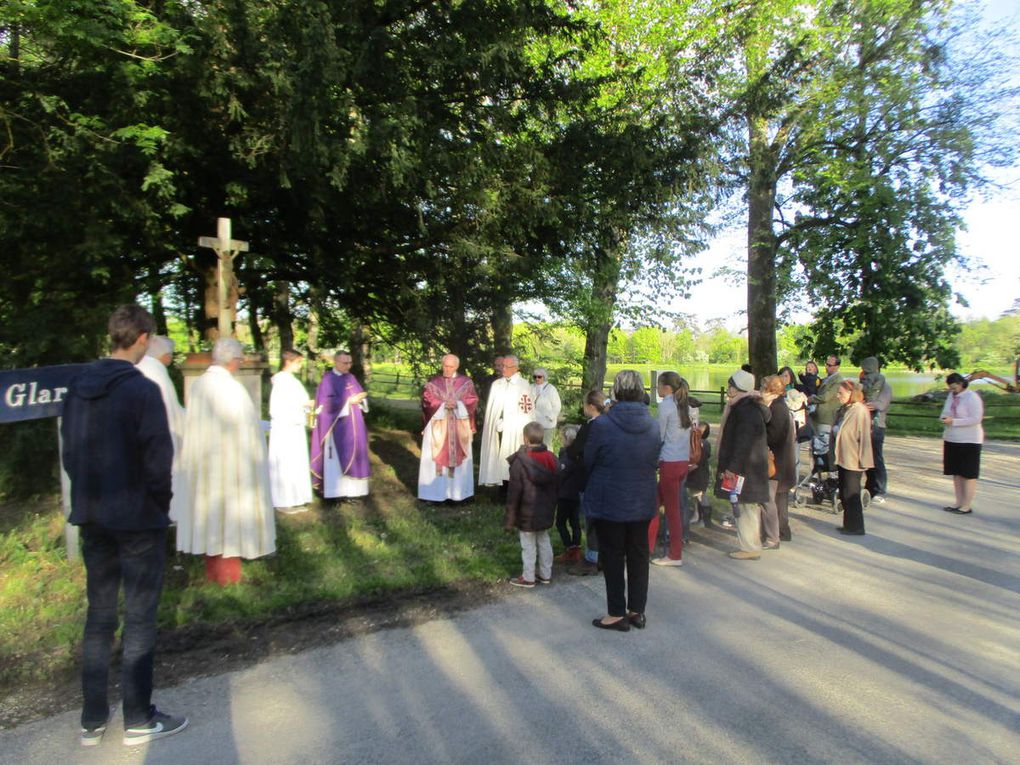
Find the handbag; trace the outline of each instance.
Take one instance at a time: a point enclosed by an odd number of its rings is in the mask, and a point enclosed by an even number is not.
[[[689,440],[690,444],[689,453],[689,469],[692,470],[700,464],[703,456],[703,452],[700,434],[696,426],[692,426],[690,430]]]
[[[774,454],[770,448],[768,451],[768,476],[770,479],[776,476],[777,470],[775,458]]]

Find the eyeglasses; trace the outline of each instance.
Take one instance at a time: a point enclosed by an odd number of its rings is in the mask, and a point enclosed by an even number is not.
[[[544,376],[542,375],[535,375],[534,374],[533,379],[539,380],[540,379],[544,379]]]

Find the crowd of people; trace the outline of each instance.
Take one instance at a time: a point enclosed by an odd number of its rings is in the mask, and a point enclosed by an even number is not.
[[[759,382],[746,366],[729,376],[711,470],[711,431],[686,380],[674,371],[658,375],[655,418],[640,373],[628,369],[616,375],[609,398],[594,389],[583,396],[584,424],[560,427],[563,403],[545,368],[534,368],[530,384],[521,375],[517,356],[497,357],[493,374],[478,385],[459,371],[459,358],[449,353],[421,393],[422,437],[417,497],[428,502],[464,501],[474,495],[473,443],[477,411],[484,400],[477,484],[494,487],[505,507],[504,527],[519,534],[522,567],[509,583],[523,589],[552,583],[554,561],[568,564],[568,574],[604,574],[608,612],[592,621],[595,628],[618,631],[645,628],[649,566],[680,567],[691,525],[714,526],[711,495],[728,503],[739,546],[730,557],[749,561],[791,540],[787,500],[798,478],[798,443],[812,438],[827,443],[828,468],[837,472],[844,534],[864,535],[862,489],[881,503],[888,487],[882,449],[891,392],[875,357],[863,360],[859,380],[843,378],[837,355],[826,358],[824,378],[811,361],[799,377],[787,366]],[[109,320],[110,356],[94,363],[69,386],[61,424],[63,462],[71,481],[71,523],[81,526],[88,600],[83,651],[82,745],[98,745],[110,719],[107,692],[110,653],[117,624],[118,592],[124,589],[123,671],[124,744],[139,744],[176,733],[188,726],[187,718],[161,712],[151,702],[156,610],[162,586],[167,528],[175,522],[178,551],[205,556],[208,578],[223,583],[239,581],[241,560],[271,555],[276,549],[274,509],[291,514],[306,510],[315,492],[328,501],[367,496],[370,473],[366,424],[368,395],[352,372],[352,355],[340,350],[311,400],[296,374],[305,360],[297,350],[284,349],[282,369],[272,378],[268,448],[256,404],[236,376],[246,359],[240,342],[225,337],[214,344],[210,367],[192,382],[185,410],[166,371],[174,353],[171,341],[156,335],[154,318],[140,306],[119,307]],[[956,503],[946,511],[971,514],[983,440],[981,400],[959,374],[952,374],[944,412],[944,473],[953,477]],[[550,532],[555,526],[564,550],[555,559]]]

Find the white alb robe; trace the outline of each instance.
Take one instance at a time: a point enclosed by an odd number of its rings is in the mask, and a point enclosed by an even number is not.
[[[426,424],[423,434],[418,484],[418,499],[439,502],[448,500],[461,501],[474,495],[473,468],[473,458],[469,448],[466,454],[465,459],[448,474],[448,469],[437,470],[437,466],[433,459],[432,444],[432,425],[434,421],[445,419],[447,415],[446,407],[438,407],[431,421]],[[468,420],[469,414],[462,401],[456,403],[455,415],[458,420]]]
[[[523,427],[533,420],[534,405],[530,393],[530,385],[517,372],[509,378],[503,377],[493,382],[489,392],[482,435],[478,481],[480,485],[495,486],[509,479],[509,464],[506,459],[524,443]]]
[[[187,493],[183,482],[180,464],[185,426],[185,411],[179,402],[176,389],[164,364],[156,358],[145,354],[136,366],[143,375],[157,384],[160,390],[167,417],[173,447],[172,480],[172,488],[173,496],[170,504],[169,515],[171,522],[178,522]]]
[[[309,504],[312,500],[312,494],[305,409],[310,397],[301,382],[291,372],[281,371],[272,377],[272,389],[269,406],[271,421],[268,455],[270,484],[273,506],[279,508],[290,508]]]
[[[255,559],[275,551],[275,521],[270,492],[265,441],[256,409],[247,391],[224,367],[213,365],[191,385],[186,417],[186,433],[181,464],[188,490],[186,508],[178,522],[177,549],[186,553]]]
[[[555,433],[562,407],[560,396],[555,386],[547,382],[540,385],[532,383],[530,387],[532,399],[534,403],[534,419],[545,429],[545,436],[544,441],[547,447],[552,447],[552,438]]]
[[[369,478],[353,478],[344,474],[336,449],[331,438],[323,453],[323,497],[328,499],[367,496],[369,492]],[[338,417],[343,418],[350,415],[350,402],[346,402]],[[358,406],[366,413],[368,412],[368,400],[364,399]]]

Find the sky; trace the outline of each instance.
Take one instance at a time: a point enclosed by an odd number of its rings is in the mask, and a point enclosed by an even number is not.
[[[965,213],[966,230],[958,232],[957,241],[960,252],[972,265],[970,269],[951,268],[948,275],[955,291],[961,294],[969,305],[954,304],[951,309],[960,320],[996,319],[1020,297],[1020,166],[996,172],[995,177],[1002,187],[984,198],[974,200]],[[678,306],[679,311],[694,315],[702,327],[711,319],[722,319],[731,331],[739,331],[745,328],[746,282],[729,276],[712,276],[722,267],[744,272],[746,268],[746,231],[742,227],[722,232],[713,242],[709,249],[691,262],[692,266],[701,268],[701,283],[693,288],[693,295]],[[988,0],[984,10],[985,23],[995,26],[1004,24],[1020,35],[1020,2],[1016,0]],[[1020,80],[1020,71],[1014,79]]]

